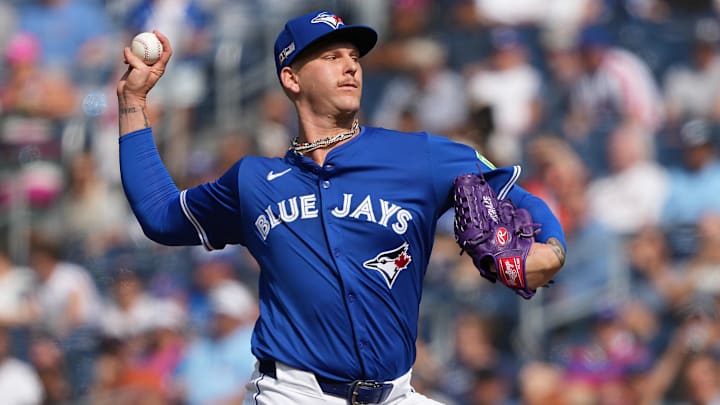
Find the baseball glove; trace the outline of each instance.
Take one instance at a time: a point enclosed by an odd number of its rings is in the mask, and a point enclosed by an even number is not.
[[[525,262],[536,233],[536,227],[529,212],[523,208],[518,208],[508,199],[498,197],[480,169],[478,174],[472,173],[458,176],[454,181],[454,205],[455,213],[454,226],[455,238],[461,249],[469,254],[482,276],[494,283],[499,279],[503,284],[524,298],[531,299],[536,291],[529,288],[526,281]],[[513,183],[508,183],[502,189],[507,191]]]

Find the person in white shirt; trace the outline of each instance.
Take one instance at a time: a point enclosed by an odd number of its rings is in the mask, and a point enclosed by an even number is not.
[[[41,405],[44,395],[43,387],[36,371],[28,364],[13,356],[10,350],[11,337],[7,329],[0,327],[0,404],[7,405]]]
[[[75,396],[83,395],[92,380],[94,361],[94,340],[97,335],[100,303],[96,286],[87,269],[77,264],[61,260],[61,252],[58,242],[49,236],[33,233],[30,242],[30,264],[37,276],[36,290],[40,316],[39,327],[57,341],[67,360],[73,366],[68,368],[68,376]]]
[[[609,174],[591,181],[587,191],[592,216],[611,230],[621,235],[635,234],[642,226],[658,225],[663,205],[668,191],[668,171],[654,159],[652,136],[639,125],[635,123],[623,123],[609,135],[607,152],[610,170]]]
[[[129,269],[118,269],[113,280],[111,296],[104,303],[103,314],[100,324],[101,331],[104,335],[124,339],[139,336],[152,326],[155,316],[154,309],[160,302],[145,291],[142,281],[136,273]]]
[[[491,160],[498,165],[507,165],[521,160],[523,140],[538,122],[540,115],[540,96],[542,81],[540,73],[529,61],[526,46],[526,40],[518,30],[499,28],[491,32],[493,51],[485,65],[469,74],[467,86],[467,95],[470,105],[475,109],[483,106],[489,108],[492,118],[492,128],[487,141],[487,152]]]
[[[32,289],[34,280],[32,271],[28,268],[15,265],[8,252],[5,248],[6,244],[0,244],[0,327],[23,327],[28,326],[34,321],[37,316],[37,308],[35,300],[33,298]]]

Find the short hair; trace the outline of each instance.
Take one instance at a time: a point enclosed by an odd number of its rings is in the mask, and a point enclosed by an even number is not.
[[[57,259],[61,258],[61,249],[60,244],[57,238],[51,236],[47,233],[36,230],[31,232],[29,241],[30,251],[32,254],[37,253],[43,254],[51,257]]]

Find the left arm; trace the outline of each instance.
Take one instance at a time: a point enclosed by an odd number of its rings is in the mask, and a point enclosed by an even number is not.
[[[548,283],[564,264],[566,247],[563,231],[559,221],[544,201],[516,184],[521,172],[519,166],[505,167],[498,169],[482,155],[466,145],[450,141],[442,137],[429,136],[430,176],[433,178],[437,198],[441,207],[445,209],[451,205],[453,181],[460,173],[476,173],[481,169],[499,199],[509,198],[516,207],[526,209],[532,217],[533,222],[540,225],[540,232],[535,235],[535,241],[528,252],[525,267],[528,288],[534,290]]]
[[[525,209],[530,213],[533,222],[539,225],[540,229],[528,253],[525,263],[526,280],[529,288],[534,290],[547,284],[562,267],[565,261],[566,246],[562,227],[558,219],[543,200],[516,184],[521,174],[521,166],[508,166],[484,172],[486,178],[497,194],[498,199],[510,199],[515,207]]]
[[[527,257],[526,266],[526,277],[528,285],[532,289],[536,289],[547,284],[562,267],[565,261],[565,249],[558,239],[553,237],[544,243],[538,242],[533,243]]]
[[[536,289],[548,283],[564,264],[566,255],[566,247],[563,230],[559,221],[544,201],[519,186],[514,186],[508,195],[518,208],[524,208],[529,211],[534,221],[540,225],[540,231],[536,236],[536,240],[529,251],[526,263],[526,275],[528,284],[531,289]]]

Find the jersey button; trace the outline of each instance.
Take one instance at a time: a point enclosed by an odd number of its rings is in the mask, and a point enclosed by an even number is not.
[[[330,182],[327,180],[326,180],[322,182],[322,187],[326,189],[328,189],[330,186]]]
[[[353,293],[348,293],[347,297],[349,302],[353,302],[355,298],[355,294]]]
[[[335,249],[333,253],[335,257],[340,257],[340,251],[337,249]]]

